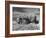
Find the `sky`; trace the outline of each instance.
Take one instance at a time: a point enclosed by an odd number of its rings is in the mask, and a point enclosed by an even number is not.
[[[40,8],[27,8],[17,7],[13,7],[13,12],[25,13],[40,13]]]

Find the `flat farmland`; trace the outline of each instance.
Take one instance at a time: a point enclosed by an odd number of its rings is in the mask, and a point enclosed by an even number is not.
[[[40,30],[40,25],[38,24],[33,23],[27,24],[22,24],[14,23],[13,26],[13,31],[25,30]]]

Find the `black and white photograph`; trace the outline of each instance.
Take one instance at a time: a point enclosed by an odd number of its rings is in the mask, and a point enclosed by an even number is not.
[[[41,17],[42,13],[39,12],[42,12],[42,6],[34,6],[30,5],[32,6],[28,5],[27,6],[25,5],[11,5],[10,9],[11,7],[10,13],[11,11],[11,30],[14,31],[28,31],[29,33],[29,31],[33,32],[37,31],[35,32],[40,32],[41,31],[42,33],[42,15]]]
[[[13,31],[24,30],[40,30],[40,23],[39,25],[40,19],[40,9],[38,8],[29,8],[17,7],[13,7],[12,10],[13,8],[12,12],[13,11],[12,21],[13,27],[12,26],[13,30],[12,28]]]

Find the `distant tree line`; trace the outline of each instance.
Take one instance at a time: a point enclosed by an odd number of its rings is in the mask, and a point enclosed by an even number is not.
[[[28,15],[27,17],[20,17],[22,16],[16,18],[16,22],[19,24],[28,24],[33,23],[38,24],[39,22],[39,20],[37,20],[37,16],[31,17],[29,19]],[[33,21],[32,19],[33,17]]]

